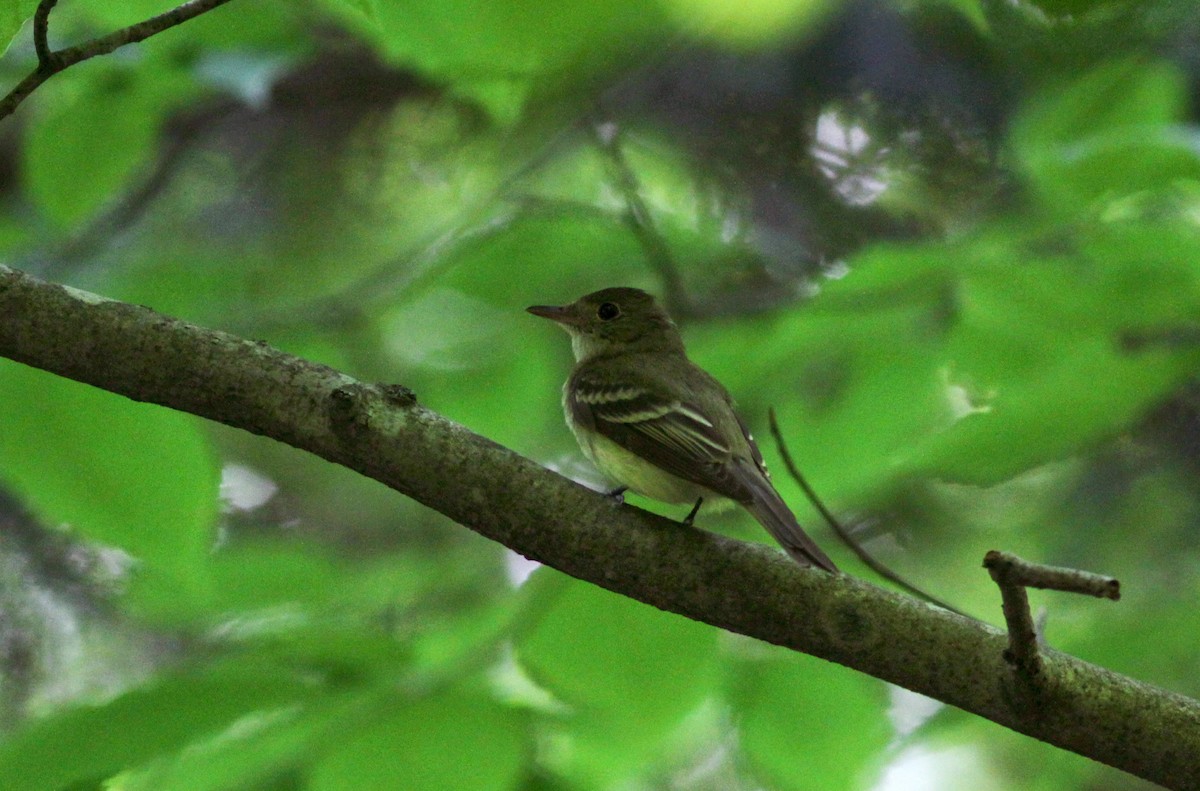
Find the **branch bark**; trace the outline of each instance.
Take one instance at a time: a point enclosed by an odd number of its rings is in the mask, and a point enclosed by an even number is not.
[[[1195,789],[1200,775],[1200,703],[1052,650],[1044,650],[1041,682],[1035,692],[1016,687],[1004,659],[1006,636],[997,629],[845,576],[801,569],[773,550],[678,526],[635,508],[622,507],[420,406],[407,390],[359,382],[335,370],[282,353],[268,345],[205,329],[152,311],[45,282],[0,265],[0,355],[132,398],[195,414],[290,444],[376,479],[517,552],[579,578],[672,612],[841,664],[974,713],[1012,729],[1174,789]]]

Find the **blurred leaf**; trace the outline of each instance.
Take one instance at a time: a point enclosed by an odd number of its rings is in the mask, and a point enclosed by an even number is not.
[[[980,239],[973,253],[960,261],[962,272],[956,295],[958,317],[947,343],[948,387],[961,389],[965,401],[959,421],[906,452],[904,466],[949,479],[974,483],[994,483],[1048,461],[1057,460],[1121,431],[1196,371],[1200,356],[1159,349],[1132,351],[1122,346],[1122,335],[1133,327],[1166,325],[1200,315],[1200,270],[1194,266],[1200,251],[1200,238],[1190,229],[1128,235],[1117,225],[1086,234],[1080,254],[1069,249],[1059,257],[1041,257],[1006,240]]]
[[[741,748],[772,789],[805,791],[809,789],[852,789],[868,787],[865,782],[878,767],[880,755],[891,739],[892,730],[885,715],[886,702],[881,682],[809,656],[772,650],[766,660],[744,660],[730,667],[730,701],[738,722]]]
[[[8,737],[0,747],[0,786],[9,791],[45,791],[101,779],[181,749],[196,740],[213,738],[238,723],[245,725],[300,703],[312,695],[313,687],[276,667],[259,667],[233,662],[205,668],[198,672],[165,679],[146,688],[129,692],[103,705],[70,709],[50,716]]]
[[[324,0],[326,6],[389,59],[448,86],[450,93],[473,100],[504,125],[516,120],[529,94],[611,63],[627,62],[629,56],[668,32],[660,5],[624,0],[603,3],[598,0],[518,0],[514,2],[480,4],[471,0],[417,0],[401,3],[377,3],[370,17],[346,0]]]
[[[661,0],[676,19],[681,27],[693,36],[747,49],[760,48],[782,40],[795,38],[837,6],[839,0],[745,0],[739,3],[730,3],[723,0]]]
[[[21,30],[24,23],[32,17],[37,6],[38,0],[0,0],[0,54],[4,54],[11,45],[15,37]]]
[[[171,8],[168,0],[123,0],[119,3],[85,3],[81,4],[87,17],[100,27],[114,29],[126,26],[160,14]],[[61,10],[56,8],[52,15],[57,18]],[[65,21],[71,17],[64,15],[61,21]]]
[[[1071,212],[1079,203],[1146,190],[1159,190],[1179,179],[1200,179],[1200,139],[1194,130],[1178,125],[1186,106],[1187,87],[1181,73],[1169,64],[1121,60],[1090,70],[1067,84],[1048,87],[1032,99],[1014,124],[1013,146],[1029,177],[1045,194],[1048,205],[1056,211]]]
[[[533,579],[552,596],[536,625],[517,640],[519,661],[537,681],[562,700],[586,710],[639,712],[637,718],[649,728],[679,719],[711,692],[715,677],[716,629],[654,608],[574,579],[549,586],[549,578],[559,573],[540,568]]]
[[[979,484],[992,484],[1077,451],[1121,431],[1197,370],[1197,355],[1124,349],[1123,339],[1131,330],[1189,325],[1200,312],[1200,235],[1185,224],[1147,227],[1111,222],[1047,244],[1033,235],[999,227],[956,244],[877,248],[859,257],[847,278],[828,285],[811,318],[781,335],[800,348],[805,334],[816,332],[825,318],[835,321],[805,355],[810,374],[796,378],[796,393],[812,392],[827,404],[819,418],[806,422],[795,396],[781,400],[780,422],[795,446],[792,452],[815,480],[851,481],[852,492],[910,472]],[[820,464],[826,448],[835,448],[850,468],[832,476]],[[758,341],[773,371],[802,370],[770,355],[771,344]],[[841,423],[836,416],[862,398],[862,410]],[[740,341],[726,341],[733,357]],[[751,380],[771,374],[750,370]],[[1061,248],[1057,254],[1045,252],[1055,243]],[[872,483],[865,471],[883,477]],[[829,380],[820,390],[818,376]]]
[[[309,787],[313,791],[342,791],[351,787],[357,791],[414,791],[456,789],[486,791],[500,791],[517,787],[531,752],[523,716],[486,698],[458,693],[447,693],[415,701],[389,699],[359,722],[359,728],[342,732],[335,746],[314,765]]]
[[[39,98],[39,109],[26,132],[26,144],[23,148],[25,178],[30,194],[50,219],[64,226],[74,225],[122,194],[133,178],[150,164],[156,151],[160,125],[169,113],[195,94],[195,85],[185,73],[162,62],[153,69],[121,69],[104,60],[105,68],[71,72],[68,79]]]
[[[113,781],[104,791],[242,791],[273,776],[307,764],[329,744],[336,743],[347,730],[355,727],[374,712],[381,694],[373,690],[359,694],[341,695],[245,718],[227,732],[189,745],[186,750],[157,759],[145,767]]]
[[[241,543],[223,548],[214,554],[210,565],[214,587],[213,606],[234,611],[288,604],[302,604],[332,607],[339,610],[348,606],[359,612],[385,606],[399,608],[411,605],[421,592],[440,583],[444,586],[449,581],[425,560],[410,554],[390,553],[372,559],[338,559],[330,550],[291,542],[286,544],[276,538]]]
[[[805,498],[783,472],[767,430],[766,410],[774,406],[794,460],[827,500],[837,502],[846,498],[864,498],[894,485],[894,456],[945,424],[951,417],[938,372],[945,365],[935,333],[938,303],[887,299],[846,310],[823,310],[815,304],[804,310],[690,328],[687,334],[692,357],[724,383],[737,400],[775,474],[774,479],[784,498],[798,508]]]
[[[1102,65],[1075,77],[1067,84],[1049,88],[1034,98],[1020,119],[1021,125],[1016,131],[1018,141],[1032,150],[1049,153],[1054,147],[1073,143],[1090,136],[1118,132],[1135,132],[1154,126],[1172,123],[1181,118],[1186,107],[1185,85],[1178,70],[1166,63],[1146,63],[1133,60],[1119,60]]]
[[[367,31],[390,57],[411,62],[423,71],[444,77],[480,75],[525,75],[549,72],[618,45],[624,48],[656,29],[659,18],[655,9],[628,0],[605,3],[594,0],[568,0],[562,3],[543,0],[520,0],[516,2],[480,4],[467,0],[414,0],[410,2],[378,4],[374,20],[377,24]],[[343,0],[327,0],[331,8],[345,7]]]
[[[532,304],[565,303],[593,290],[611,285],[635,283],[647,284],[648,275],[636,240],[618,218],[566,203],[559,207],[549,202],[538,207],[533,207],[483,234],[465,239],[442,263],[443,282],[459,289],[477,299],[484,299],[537,326],[536,320],[523,314],[524,307]]]
[[[1114,6],[1118,7],[1126,4],[1121,0],[1031,0],[1033,5],[1051,15],[1082,17],[1093,11],[1103,11],[1107,9],[1111,10]]]
[[[679,723],[713,692],[717,671],[717,630],[611,593],[547,569],[539,569],[527,584],[541,616],[532,628],[517,638],[518,660],[536,682],[575,710],[565,725],[575,739],[576,760],[589,774],[598,773],[614,780],[643,763],[661,758],[661,749]]]
[[[1114,352],[1110,342],[1088,343],[1079,340],[1057,347],[1056,365],[1029,371],[1019,380],[993,381],[995,392],[980,411],[965,416],[950,428],[915,446],[905,460],[905,467],[949,480],[979,484],[997,483],[1045,462],[1059,459],[1084,448],[1087,444],[1108,438],[1139,417],[1156,400],[1186,379],[1196,364],[1185,364],[1164,355],[1142,355],[1134,358]]]
[[[982,0],[924,0],[927,4],[944,5],[954,9],[972,24],[979,33],[988,33],[990,27]]]
[[[345,6],[362,14],[368,20],[373,22],[377,20],[377,8],[378,0],[342,0]],[[330,0],[332,2],[337,0]]]
[[[206,564],[216,519],[218,475],[211,450],[192,416],[137,402],[5,360],[0,362],[0,401],[6,405],[0,420],[0,475],[46,525],[67,525],[83,537],[126,550],[138,561],[132,573],[133,600],[150,611],[168,612],[207,592]]]
[[[140,49],[156,52],[176,48],[201,45],[212,48],[233,49],[263,48],[293,50],[304,47],[305,19],[298,5],[290,0],[256,0],[251,3],[234,3],[230,6],[220,6],[139,44]],[[68,28],[72,23],[98,29],[101,34],[159,15],[179,4],[170,0],[124,0],[118,3],[92,2],[58,5],[53,14],[58,24]]]

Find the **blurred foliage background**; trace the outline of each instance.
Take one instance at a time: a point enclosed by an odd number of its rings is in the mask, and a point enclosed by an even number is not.
[[[368,379],[407,384],[431,409],[596,487],[561,420],[558,389],[571,364],[566,339],[521,310],[615,284],[637,285],[664,295],[696,359],[726,383],[761,437],[773,405],[803,471],[869,550],[922,586],[983,619],[1000,624],[999,596],[979,564],[989,548],[1119,576],[1126,595],[1118,605],[1034,592],[1051,645],[1144,680],[1197,696],[1200,468],[1200,129],[1200,6],[1175,0],[503,0],[236,0],[182,27],[55,76],[0,128],[0,249],[6,262],[39,275],[260,340]],[[281,445],[0,361],[0,788],[45,790],[632,789],[1143,789],[1147,784],[861,675],[649,609],[531,564],[370,481]],[[163,0],[66,0],[51,15],[51,44],[63,47],[167,9]],[[0,1],[1,81],[14,85],[33,65],[28,0]],[[780,491],[848,573],[868,576],[779,473]],[[702,514],[701,526],[764,541],[747,518]]]

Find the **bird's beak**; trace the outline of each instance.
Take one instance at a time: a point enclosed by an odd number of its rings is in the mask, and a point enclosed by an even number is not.
[[[549,319],[565,326],[578,326],[580,322],[577,311],[573,310],[573,306],[539,306],[529,306],[526,310],[533,315]]]

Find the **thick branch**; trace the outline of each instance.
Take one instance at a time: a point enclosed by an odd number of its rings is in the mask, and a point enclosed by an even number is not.
[[[1013,729],[1175,789],[1195,788],[1200,772],[1200,703],[1048,649],[1043,656],[1042,682],[1035,698],[1015,689],[1002,656],[1006,637],[998,630],[848,577],[799,568],[776,551],[697,531],[681,531],[677,525],[631,507],[616,508],[606,499],[424,408],[403,391],[359,383],[338,371],[287,355],[264,344],[201,328],[140,307],[101,299],[0,267],[0,355],[140,400],[165,405],[277,439],[374,478],[494,540],[574,576],[669,611],[836,662],[970,711]]]
[[[47,42],[49,14],[58,0],[42,0],[34,15],[34,41],[40,65],[0,100],[0,119],[7,117],[35,90],[52,76],[78,63],[96,56],[107,54],[128,44],[139,42],[196,17],[230,1],[228,0],[190,0],[164,13],[78,45],[58,51],[52,51]]]

